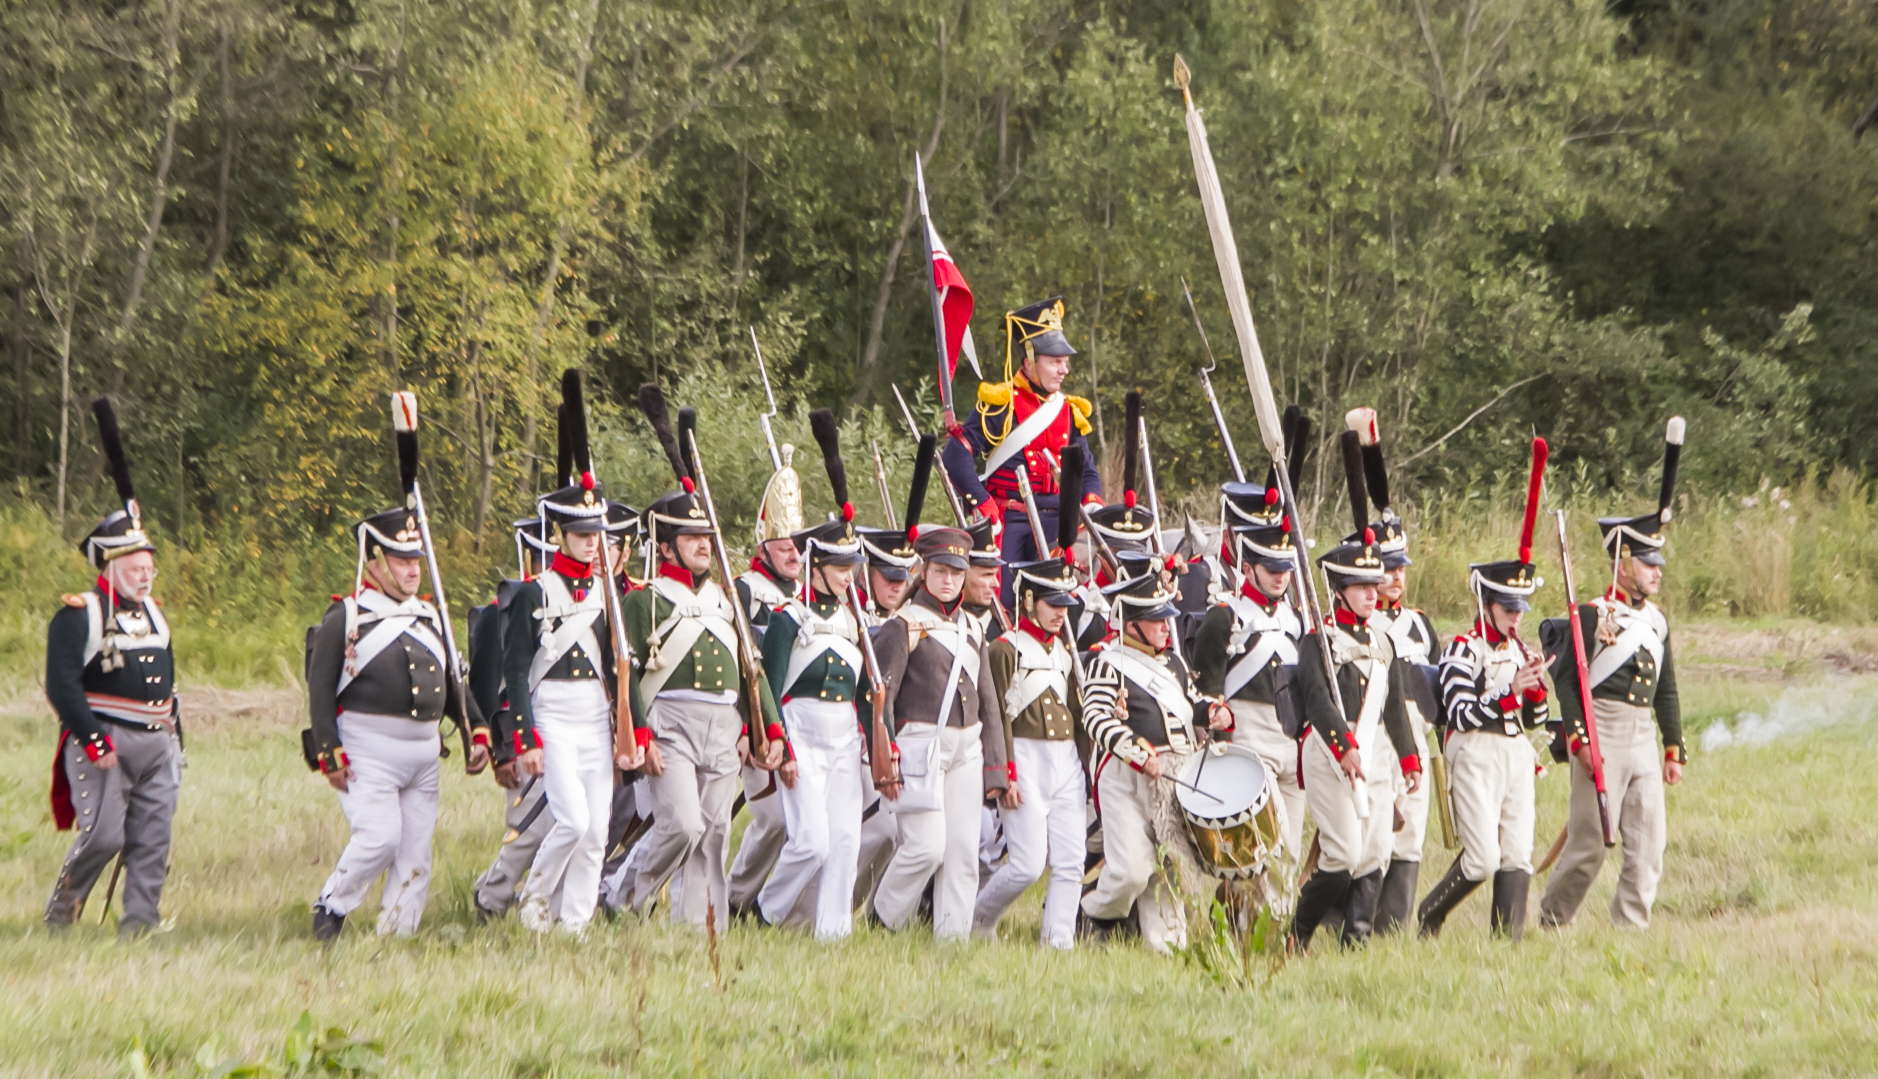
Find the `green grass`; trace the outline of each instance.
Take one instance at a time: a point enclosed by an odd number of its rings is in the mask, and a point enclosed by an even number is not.
[[[1304,960],[1254,959],[1248,986],[1129,945],[1057,956],[1036,948],[1037,899],[1020,902],[999,945],[936,946],[927,938],[863,930],[841,947],[738,924],[722,935],[716,980],[704,936],[663,923],[598,925],[587,943],[532,939],[513,922],[476,929],[467,893],[500,831],[491,783],[446,772],[433,903],[416,939],[380,941],[352,927],[333,949],[318,948],[307,934],[308,907],[347,834],[332,794],[298,762],[294,705],[278,693],[222,694],[200,703],[177,828],[164,931],[126,945],[94,922],[53,941],[36,920],[68,838],[51,830],[44,800],[53,726],[29,701],[0,717],[0,847],[0,1075],[122,1076],[135,1039],[156,1074],[197,1075],[195,1061],[273,1059],[300,1015],[384,1044],[386,1074],[502,1077],[612,1075],[1036,1075],[1771,1076],[1868,1074],[1878,1056],[1878,914],[1870,884],[1878,875],[1876,679],[1809,674],[1800,688],[1780,679],[1703,679],[1688,688],[1691,732],[1749,709],[1772,714],[1782,696],[1837,719],[1803,736],[1696,756],[1688,783],[1672,792],[1668,871],[1650,933],[1616,931],[1604,923],[1612,873],[1605,873],[1576,926],[1510,946],[1487,937],[1485,897],[1470,898],[1439,943],[1388,939],[1354,955],[1327,948]],[[1564,774],[1556,770],[1540,782],[1539,847],[1549,842],[1564,818]],[[1424,889],[1449,860],[1433,837]]]

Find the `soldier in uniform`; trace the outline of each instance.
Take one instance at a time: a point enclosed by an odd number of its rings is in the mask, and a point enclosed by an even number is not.
[[[1158,575],[1148,574],[1110,587],[1109,598],[1118,606],[1121,635],[1095,651],[1082,692],[1083,723],[1095,748],[1095,800],[1100,809],[1103,862],[1099,880],[1081,902],[1084,932],[1098,940],[1113,936],[1134,909],[1145,944],[1163,954],[1186,944],[1185,916],[1173,882],[1165,879],[1155,852],[1158,845],[1178,846],[1176,839],[1161,832],[1165,822],[1180,819],[1171,809],[1171,778],[1201,743],[1195,724],[1195,704],[1207,705],[1207,727],[1225,731],[1232,722],[1228,708],[1203,701],[1195,694],[1187,667],[1172,650],[1173,599]]]
[[[1663,786],[1680,783],[1687,758],[1667,618],[1651,598],[1663,587],[1665,528],[1670,519],[1674,481],[1685,428],[1681,416],[1669,422],[1659,509],[1645,516],[1600,518],[1604,551],[1613,561],[1613,587],[1578,610],[1587,647],[1591,702],[1599,739],[1609,804],[1622,842],[1622,866],[1610,910],[1614,924],[1647,928],[1661,875],[1667,830]],[[1583,694],[1575,664],[1568,658],[1554,669],[1566,744],[1574,762],[1566,842],[1540,905],[1540,925],[1553,928],[1571,922],[1605,859],[1584,718]]]
[[[1547,722],[1544,657],[1528,652],[1517,635],[1520,623],[1539,582],[1530,563],[1518,559],[1470,566],[1470,581],[1480,615],[1470,632],[1456,637],[1441,658],[1443,710],[1455,825],[1462,843],[1462,853],[1423,901],[1418,912],[1422,934],[1437,936],[1450,912],[1491,875],[1493,882],[1491,925],[1495,931],[1519,940],[1523,930],[1532,865],[1536,760],[1527,732]]]
[[[801,587],[802,553],[792,535],[803,528],[801,479],[793,467],[794,446],[785,443],[780,450],[783,467],[773,473],[759,506],[754,535],[756,553],[750,571],[736,578],[737,595],[760,642],[767,640],[766,631],[772,611],[792,601]],[[746,760],[741,769],[745,804],[752,816],[743,833],[728,875],[728,899],[732,912],[752,911],[758,894],[774,868],[786,842],[785,815],[776,774]]]
[[[904,603],[911,591],[913,573],[919,562],[908,532],[917,532],[914,523],[909,521],[907,529],[861,528],[856,530],[865,556],[866,576],[863,590],[869,628],[877,627]]]
[[[1006,313],[1005,381],[979,385],[975,412],[952,430],[944,450],[944,465],[961,497],[986,517],[1002,522],[1001,550],[1004,563],[1039,560],[1045,554],[1031,533],[1015,470],[1025,468],[1046,531],[1054,529],[1060,494],[1050,458],[1060,461],[1066,446],[1085,447],[1092,405],[1084,399],[1062,393],[1074,351],[1061,331],[1065,309],[1061,296]],[[1100,504],[1100,482],[1092,473],[1083,500]],[[1002,601],[1010,605],[1010,580],[1004,582]],[[1012,364],[1021,349],[1021,359],[1014,373]],[[981,470],[975,463],[980,454],[985,459]]]
[[[1420,758],[1429,759],[1429,739],[1445,710],[1440,705],[1439,675],[1434,665],[1440,652],[1439,637],[1425,611],[1404,607],[1408,569],[1412,564],[1405,527],[1393,509],[1375,409],[1359,408],[1346,414],[1346,424],[1358,437],[1368,497],[1377,509],[1377,519],[1369,524],[1384,562],[1384,578],[1373,623],[1389,637],[1398,658],[1406,665],[1404,701]],[[1430,782],[1398,794],[1395,808],[1403,823],[1396,833],[1374,925],[1377,933],[1390,933],[1406,923],[1413,908],[1432,797],[1442,796]]]
[[[547,568],[537,578],[519,585],[510,606],[503,667],[510,709],[508,723],[519,772],[538,778],[554,818],[529,869],[520,910],[521,922],[534,933],[546,932],[558,923],[565,932],[583,935],[595,909],[612,810],[615,769],[609,684],[614,672],[613,640],[606,614],[606,581],[599,569],[609,504],[590,473],[583,473],[579,481],[541,498],[537,507],[552,529],[558,546]]]
[[[1004,564],[997,534],[997,523],[989,519],[975,519],[967,530],[972,542],[962,594],[965,608],[978,623],[980,630],[988,640],[1004,630],[1004,622],[993,610],[999,603]]]
[[[987,655],[994,692],[1002,708],[1009,760],[1008,785],[997,804],[1006,861],[986,880],[977,897],[973,932],[988,939],[995,939],[999,918],[1048,868],[1051,878],[1045,896],[1041,944],[1065,950],[1073,947],[1085,850],[1085,779],[1074,736],[1082,705],[1072,653],[1062,634],[1076,581],[1074,571],[1061,557],[1014,567],[1019,623],[992,642]]]
[[[82,541],[79,548],[99,575],[93,590],[67,597],[48,625],[45,690],[60,722],[61,735],[52,773],[52,806],[58,830],[77,830],[44,912],[44,921],[57,932],[76,922],[101,871],[117,857],[126,882],[119,933],[135,934],[157,926],[183,762],[169,627],[150,591],[157,572],[153,545],[143,527],[113,411],[107,398],[94,401],[106,453],[123,507],[104,518]]]
[[[414,509],[398,508],[369,517],[355,525],[359,560],[354,592],[332,604],[313,636],[307,674],[314,762],[338,794],[353,835],[311,909],[315,939],[333,940],[381,873],[387,875],[377,933],[414,934],[427,901],[440,779],[438,722],[446,715],[467,729],[466,705],[450,672],[442,619],[436,608],[416,595],[422,579],[425,546]],[[477,728],[469,767],[480,772],[476,754],[487,756],[488,732]]]
[[[685,489],[665,496],[646,510],[659,565],[645,588],[628,596],[623,612],[633,656],[632,691],[645,718],[647,795],[654,824],[627,865],[621,905],[643,913],[666,881],[682,871],[673,917],[703,928],[712,909],[718,926],[728,925],[727,847],[739,766],[749,758],[748,738],[738,704],[744,696],[732,602],[711,575],[713,531],[696,495]],[[765,696],[751,686],[751,722],[764,723],[772,742],[768,769],[782,764],[783,730]]]
[[[1371,623],[1383,574],[1382,558],[1367,527],[1360,543],[1343,543],[1320,558],[1334,599],[1334,611],[1320,631],[1303,637],[1293,688],[1311,730],[1302,749],[1306,800],[1316,821],[1321,852],[1315,873],[1300,887],[1291,936],[1298,950],[1306,949],[1320,921],[1333,910],[1342,911],[1344,944],[1363,943],[1370,934],[1391,847],[1397,769],[1408,787],[1419,786],[1421,767],[1403,699],[1404,676],[1386,634]],[[1325,672],[1323,650],[1328,647],[1344,709],[1339,711]],[[1364,521],[1367,509],[1361,506],[1354,519]]]
[[[1221,594],[1200,625],[1193,654],[1196,690],[1209,700],[1224,701],[1234,717],[1232,740],[1254,750],[1265,764],[1284,811],[1286,848],[1294,860],[1300,858],[1306,792],[1298,781],[1300,720],[1290,689],[1304,625],[1288,598],[1298,560],[1287,523],[1276,513],[1262,523],[1231,528],[1231,578],[1240,582],[1237,593]]]
[[[818,940],[843,940],[852,930],[854,876],[857,870],[864,792],[869,784],[863,763],[861,729],[856,707],[865,665],[859,639],[864,631],[847,599],[854,573],[866,557],[850,520],[843,517],[797,533],[796,540],[809,567],[807,598],[793,599],[771,613],[771,633],[766,635],[763,660],[770,685],[783,688],[780,704],[794,754],[795,780],[780,796],[787,823],[787,841],[773,872],[757,897],[756,914],[767,924],[782,924],[811,889],[815,895],[812,920]]]
[[[937,528],[920,532],[916,546],[925,568],[914,597],[880,628],[874,643],[888,695],[886,717],[893,746],[871,746],[870,752],[895,752],[905,784],[883,789],[885,809],[895,814],[899,837],[896,850],[877,887],[872,909],[882,924],[893,930],[903,929],[913,917],[928,879],[934,879],[933,928],[938,939],[959,939],[969,934],[978,879],[977,857],[982,800],[1005,789],[1007,772],[1002,718],[989,675],[982,632],[962,606],[961,592],[969,563],[970,537],[958,528]]]
[[[517,763],[518,752],[510,717],[507,689],[503,676],[505,630],[517,585],[535,578],[557,549],[543,538],[545,526],[538,516],[513,522],[518,562],[518,578],[499,583],[494,601],[470,611],[470,690],[492,731],[493,776],[504,801],[504,838],[490,867],[473,883],[472,899],[480,922],[499,916],[514,904],[525,873],[554,821],[537,778],[520,775]]]

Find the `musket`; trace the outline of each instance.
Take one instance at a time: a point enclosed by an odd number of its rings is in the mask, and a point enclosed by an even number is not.
[[[471,736],[469,716],[470,700],[467,690],[467,666],[458,649],[431,528],[417,475],[418,457],[418,405],[414,392],[404,391],[392,394],[392,411],[407,507],[415,517],[424,549],[426,567],[432,585],[446,653],[447,680],[462,712],[457,721],[468,768],[471,749]]]
[[[614,650],[613,726],[614,730],[613,758],[616,767],[624,771],[638,768],[643,762],[644,751],[637,744],[632,704],[631,673],[633,654],[626,632],[618,577],[621,571],[615,562],[603,529],[598,544],[606,612]],[[564,372],[562,383],[564,421],[567,426],[572,465],[582,472],[582,482],[593,475],[593,464],[585,412],[583,390],[579,369],[571,368]]]
[[[780,471],[783,467],[783,461],[772,427],[772,419],[780,412],[775,402],[758,342],[753,325],[749,331],[765,394],[768,411],[759,414],[758,421],[764,436],[772,464],[772,471]]]
[[[1161,518],[1153,463],[1144,414],[1138,414],[1137,418],[1142,470],[1147,491],[1152,524],[1150,539],[1151,548],[1161,563],[1156,572],[1163,568],[1172,570],[1161,532]],[[1170,642],[1176,657],[1186,662],[1180,643],[1180,633],[1170,633]]]
[[[1186,123],[1195,173],[1224,292],[1233,321],[1263,443],[1272,459],[1301,570],[1305,585],[1299,589],[1312,630],[1320,634],[1320,658],[1329,693],[1339,715],[1347,715],[1325,633],[1315,574],[1308,572],[1307,550],[1293,483],[1289,475],[1284,430],[1252,319],[1235,240],[1201,115],[1194,104],[1190,89],[1191,74],[1183,59],[1175,57],[1174,80],[1183,93]],[[1353,794],[1360,816],[1367,816],[1367,793],[1357,789]]]
[[[923,163],[916,151],[915,159],[917,192],[924,264],[937,351],[937,379],[939,386],[945,426],[949,430],[956,426],[952,388],[952,371],[946,345],[945,316],[935,276],[929,206],[924,182]]]
[[[767,761],[770,751],[764,702],[769,695],[767,680],[755,642],[755,636],[746,607],[733,599],[733,624],[737,641],[737,660],[746,697],[750,752],[753,761]],[[697,443],[694,409],[680,410],[679,430],[696,489],[696,496],[704,511],[711,533],[711,548],[714,562],[724,581],[734,582],[735,574]]]
[[[881,454],[877,439],[870,439],[876,484],[888,527],[897,530],[898,525]]]
[[[950,477],[941,464],[936,470],[939,477],[958,526],[962,529],[968,528],[968,516],[963,506],[963,502]],[[903,418],[910,432],[917,441],[921,433],[911,410],[896,382],[893,386],[894,395],[899,404]],[[917,521],[908,521],[909,525],[917,524]]]
[[[1244,482],[1246,477],[1210,377],[1211,372],[1217,368],[1217,362],[1210,347],[1210,342],[1202,324],[1186,278],[1182,276],[1183,291],[1207,357],[1207,363],[1199,372],[1203,388],[1218,432],[1228,455],[1235,481]]]
[[[871,779],[876,790],[898,783],[900,778],[897,761],[894,756],[892,739],[887,727],[885,713],[888,690],[874,646],[871,634],[866,630],[865,610],[857,588],[851,579],[847,596],[850,610],[860,629],[858,641],[863,657],[864,673],[868,679],[871,714],[869,722],[869,755]]]
[[[1586,746],[1591,762],[1591,775],[1596,793],[1602,838],[1607,848],[1615,845],[1616,836],[1610,809],[1601,746],[1591,700],[1592,687],[1589,681],[1589,665],[1579,606],[1576,600],[1575,583],[1568,545],[1565,510],[1557,510],[1556,514],[1557,530],[1574,655],[1578,677],[1580,705],[1586,733]]]

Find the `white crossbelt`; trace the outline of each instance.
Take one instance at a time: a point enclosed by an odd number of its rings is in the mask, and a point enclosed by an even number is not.
[[[703,587],[694,592],[667,578],[653,578],[646,586],[673,605],[673,610],[652,632],[647,661],[639,683],[642,700],[649,702],[664,687],[699,637],[707,633],[733,654],[737,651],[737,638],[733,622],[735,611],[723,589],[715,580],[707,580]]]
[[[341,671],[337,692],[342,693],[375,658],[401,636],[408,633],[441,663],[445,663],[443,646],[436,632],[438,617],[436,610],[429,603],[414,597],[398,603],[380,591],[368,590],[343,600],[347,614],[348,635],[358,627],[368,625],[374,627],[352,648],[352,655]]]
[[[584,599],[576,601],[559,573],[549,572],[536,579],[543,593],[543,605],[534,614],[542,623],[540,644],[529,669],[529,689],[532,694],[555,665],[578,643],[598,666],[601,657],[600,646],[592,627],[605,611],[605,597],[600,589],[592,589]]]
[[[1657,668],[1661,669],[1664,630],[1658,626],[1653,605],[1639,612],[1600,598],[1593,603],[1602,614],[1608,612],[1624,627],[1615,641],[1599,650],[1589,663],[1587,693],[1604,682],[1641,649],[1649,653]]]

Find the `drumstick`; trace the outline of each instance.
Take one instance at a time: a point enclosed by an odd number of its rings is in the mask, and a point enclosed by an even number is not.
[[[1182,780],[1170,774],[1163,772],[1162,778],[1167,779],[1176,784],[1187,788],[1220,804],[1224,804],[1224,800],[1200,788],[1192,783]]]

